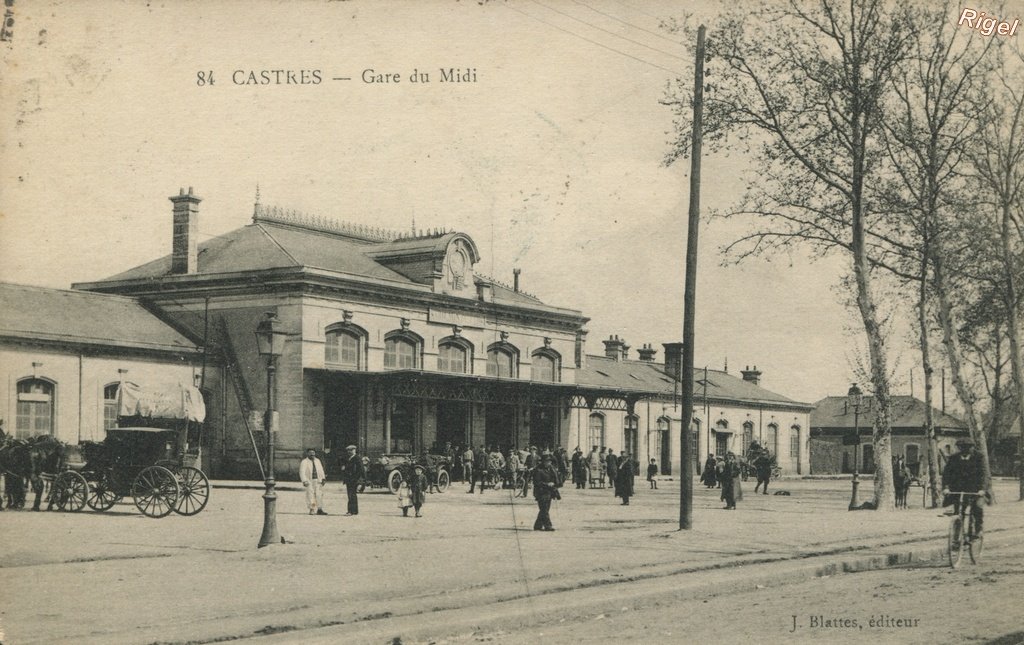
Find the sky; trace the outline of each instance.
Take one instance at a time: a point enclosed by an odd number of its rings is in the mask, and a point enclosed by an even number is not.
[[[483,256],[476,270],[510,284],[514,267],[522,268],[521,287],[549,304],[580,310],[589,318],[588,352],[602,354],[601,340],[615,333],[634,348],[681,340],[689,164],[662,165],[671,138],[672,112],[659,102],[671,77],[692,75],[693,49],[658,27],[662,19],[693,13],[697,20],[715,17],[715,3],[596,0],[254,2],[18,2],[12,40],[0,45],[0,280],[59,288],[103,278],[170,253],[172,195],[191,185],[199,196],[201,241],[250,223],[258,184],[261,202],[346,221],[400,230],[442,228],[469,233]],[[743,231],[733,222],[706,219],[701,223],[695,364],[732,372],[757,364],[765,387],[803,402],[847,391],[863,354],[863,335],[835,285],[847,267],[841,256],[812,263],[799,253],[723,267],[721,248]],[[701,203],[706,212],[734,203],[751,169],[744,158],[705,157]],[[915,356],[899,333],[893,345],[898,391],[906,391]],[[320,77],[318,84],[244,84],[264,70],[292,70],[295,79]],[[473,82],[441,82],[441,69],[472,70]],[[400,82],[364,82],[374,77],[398,75]],[[409,82],[414,72],[428,74],[429,82]]]

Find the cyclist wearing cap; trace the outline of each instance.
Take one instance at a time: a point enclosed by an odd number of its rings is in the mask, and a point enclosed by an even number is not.
[[[944,507],[952,503],[954,507],[954,514],[959,513],[960,497],[949,496],[950,492],[978,493],[964,502],[971,504],[971,512],[976,528],[976,533],[980,534],[982,530],[983,518],[982,500],[985,493],[984,486],[984,477],[980,455],[974,449],[974,442],[969,438],[961,438],[956,443],[960,452],[950,458],[942,474],[942,486],[945,497]]]

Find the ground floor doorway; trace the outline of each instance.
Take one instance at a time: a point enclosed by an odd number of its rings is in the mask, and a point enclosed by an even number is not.
[[[437,434],[433,452],[438,453],[442,452],[446,443],[450,443],[452,447],[468,445],[468,436],[470,412],[470,404],[462,401],[438,401],[437,406]]]
[[[361,392],[354,385],[346,383],[335,383],[325,387],[324,407],[323,445],[302,446],[303,450],[307,448],[323,448],[328,451],[324,464],[329,476],[334,477],[339,473],[340,461],[346,454],[345,448],[349,445],[359,445],[359,431],[361,420]]]
[[[419,403],[416,399],[398,398],[392,402],[390,421],[390,443],[387,452],[391,454],[408,454],[413,453],[416,447],[415,443],[416,431],[418,424],[418,413]]]
[[[515,444],[516,414],[515,406],[507,404],[488,403],[486,407],[485,422],[485,434],[484,438],[487,449],[492,449],[496,448],[504,452],[511,446]]]
[[[671,460],[671,448],[670,433],[666,431],[664,432],[657,432],[656,435],[659,445],[660,461],[660,475],[672,475]]]
[[[556,422],[556,409],[545,407],[533,407],[530,412],[530,422],[529,445],[537,447],[540,451],[551,450],[558,446]],[[526,446],[517,446],[522,449]]]

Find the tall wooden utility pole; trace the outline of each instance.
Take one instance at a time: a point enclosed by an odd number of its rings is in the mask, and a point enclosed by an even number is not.
[[[684,299],[683,344],[681,384],[682,390],[682,422],[680,431],[681,451],[681,473],[679,529],[684,530],[692,528],[693,470],[694,466],[690,446],[691,427],[694,409],[694,355],[696,280],[698,243],[701,151],[705,45],[706,26],[701,25],[698,30],[695,70],[691,156],[690,200],[689,209]]]

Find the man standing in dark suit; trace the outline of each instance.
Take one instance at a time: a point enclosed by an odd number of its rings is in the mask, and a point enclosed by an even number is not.
[[[617,483],[618,463],[618,459],[613,450],[609,449],[605,459],[606,469],[606,473],[608,477],[610,486],[615,489]]]
[[[534,530],[554,531],[549,514],[551,505],[553,499],[561,499],[558,490],[558,476],[553,466],[550,453],[546,452],[541,456],[541,465],[534,470],[533,477],[534,495],[539,508],[539,512],[534,524]]]
[[[358,508],[357,489],[360,481],[364,478],[364,470],[362,460],[357,454],[357,447],[354,445],[350,445],[346,448],[348,455],[342,466],[342,479],[345,484],[348,500],[347,512],[346,515],[358,515]]]

